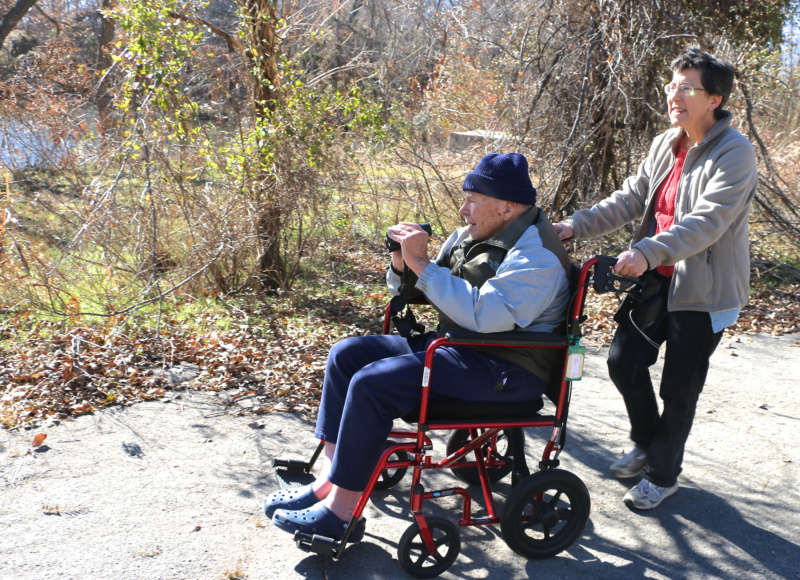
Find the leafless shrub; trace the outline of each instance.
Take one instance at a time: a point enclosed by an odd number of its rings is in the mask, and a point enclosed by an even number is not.
[[[694,42],[735,62],[740,86],[730,103],[740,129],[751,137],[760,156],[757,205],[766,228],[781,228],[795,248],[800,244],[796,193],[798,186],[796,138],[799,120],[796,52],[778,57],[770,18],[790,4],[776,0],[759,4],[764,22],[741,24],[741,3],[732,1],[716,12],[701,2],[668,3],[661,0],[539,0],[448,3],[349,0],[341,3],[286,3],[276,30],[284,82],[299,83],[289,115],[273,116],[260,98],[252,61],[236,31],[246,24],[232,1],[214,3],[205,11],[195,11],[192,2],[176,2],[170,26],[199,28],[204,33],[178,69],[169,97],[156,104],[147,89],[123,94],[122,83],[144,81],[125,67],[127,34],[81,3],[49,0],[47,14],[58,14],[57,26],[37,12],[28,18],[39,43],[27,53],[2,61],[0,114],[34,129],[25,149],[51,161],[34,170],[9,166],[1,182],[6,200],[0,207],[0,279],[4,303],[15,308],[38,308],[68,316],[96,314],[117,322],[141,308],[157,309],[167,300],[265,289],[264,274],[275,273],[274,285],[287,289],[317,248],[343,238],[380,237],[387,222],[408,219],[431,221],[439,233],[456,226],[462,176],[491,147],[513,148],[528,155],[540,202],[555,218],[603,198],[635,170],[653,136],[666,127],[662,90],[672,56]],[[363,105],[386,123],[380,140],[352,129],[358,110],[320,106],[320,102],[358,85]],[[487,141],[462,152],[447,151],[449,133],[474,129],[492,130],[508,136],[501,144]],[[254,129],[259,123],[274,146],[267,152]],[[132,105],[125,111],[108,107],[114,97],[118,104],[130,97]],[[312,139],[325,139],[325,148],[310,147]],[[273,241],[280,253],[267,259]],[[181,125],[182,133],[164,129]]]

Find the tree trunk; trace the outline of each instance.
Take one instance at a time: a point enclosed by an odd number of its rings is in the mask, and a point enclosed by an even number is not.
[[[279,97],[278,79],[276,59],[276,38],[277,16],[274,0],[240,0],[245,30],[252,73],[252,94],[255,126],[260,127],[268,123]],[[258,211],[256,230],[260,245],[260,253],[258,261],[258,276],[264,289],[271,290],[280,287],[285,280],[285,266],[281,253],[280,238],[283,220],[275,175],[261,160],[257,160],[257,169],[253,181],[256,189],[252,192]]]
[[[4,42],[7,37],[29,10],[35,5],[38,0],[17,0],[13,7],[0,20],[0,48],[2,48]]]
[[[114,21],[106,16],[106,12],[112,8],[112,0],[102,0],[102,6],[100,14],[101,24],[101,31],[99,41],[97,60],[98,73],[102,75],[109,69],[112,63],[111,54],[111,45],[115,32]],[[98,130],[101,136],[105,134],[110,125],[112,110],[112,97],[108,92],[108,80],[104,75],[97,90],[95,101],[98,112]]]

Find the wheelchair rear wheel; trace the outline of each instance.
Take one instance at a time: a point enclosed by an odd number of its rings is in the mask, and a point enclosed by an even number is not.
[[[431,578],[440,574],[450,567],[457,557],[460,551],[460,538],[458,526],[443,518],[437,517],[427,517],[426,521],[435,547],[435,552],[430,552],[427,548],[418,524],[416,521],[407,528],[400,540],[398,546],[398,558],[403,569],[411,575],[418,578]]]
[[[490,482],[497,482],[512,471],[511,449],[508,436],[504,430],[497,437],[486,442],[481,449],[485,460],[493,459],[504,463],[503,465],[492,467],[486,467]],[[449,455],[457,451],[466,444],[470,438],[468,429],[459,429],[454,431],[448,439],[447,448],[447,454]],[[456,468],[450,470],[457,478],[469,484],[476,484],[480,482],[478,468]]]
[[[528,558],[537,559],[548,558],[568,548],[578,537],[583,530],[588,519],[590,508],[590,498],[587,488],[577,476],[564,470],[555,469],[536,473],[519,482],[513,489],[504,509],[501,524],[502,535],[508,545],[516,552]]]
[[[375,489],[383,490],[391,488],[399,482],[404,476],[407,470],[406,466],[397,468],[391,469],[384,469],[375,484]],[[408,461],[408,455],[406,451],[399,450],[392,453],[389,457],[390,460],[399,461]],[[387,447],[393,444],[391,441],[387,442]]]

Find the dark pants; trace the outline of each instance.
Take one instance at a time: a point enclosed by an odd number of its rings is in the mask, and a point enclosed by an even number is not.
[[[608,365],[610,376],[623,397],[631,425],[631,439],[648,454],[644,477],[657,485],[665,487],[674,485],[680,472],[686,442],[693,422],[697,402],[707,375],[710,357],[720,340],[722,332],[713,333],[709,313],[690,311],[665,312],[659,322],[647,331],[648,336],[659,345],[666,341],[665,359],[659,393],[663,403],[663,410],[660,416],[648,367],[657,361],[658,350],[644,339],[628,320],[618,326],[609,353]]]
[[[430,334],[410,340],[396,335],[380,335],[349,338],[338,342],[329,353],[315,436],[327,442],[337,443],[329,479],[334,484],[352,491],[363,491],[383,450],[394,419],[407,415],[419,405],[425,348],[436,335]],[[544,392],[544,384],[535,375],[511,363],[496,359],[472,348],[442,347],[436,350],[431,377],[430,395],[478,401],[522,401],[534,399]]]

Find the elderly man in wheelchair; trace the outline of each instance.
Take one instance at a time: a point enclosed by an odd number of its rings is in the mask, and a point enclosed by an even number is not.
[[[291,532],[353,542],[363,538],[365,521],[352,515],[384,451],[394,419],[407,416],[420,406],[420,386],[429,380],[429,402],[460,400],[490,404],[525,402],[538,399],[561,381],[566,349],[444,346],[434,349],[432,377],[424,378],[426,347],[449,332],[463,330],[475,333],[549,333],[563,326],[570,296],[568,279],[571,266],[558,236],[542,211],[536,207],[536,189],[532,186],[525,157],[519,153],[486,155],[463,181],[464,202],[459,211],[467,224],[450,235],[433,263],[427,256],[428,232],[418,224],[400,223],[386,232],[392,260],[386,279],[394,294],[410,301],[423,297],[440,314],[437,332],[420,333],[412,322],[401,334],[352,337],[338,342],[329,353],[315,435],[323,443],[323,467],[312,484],[276,491],[265,500],[264,511],[278,528]]]

